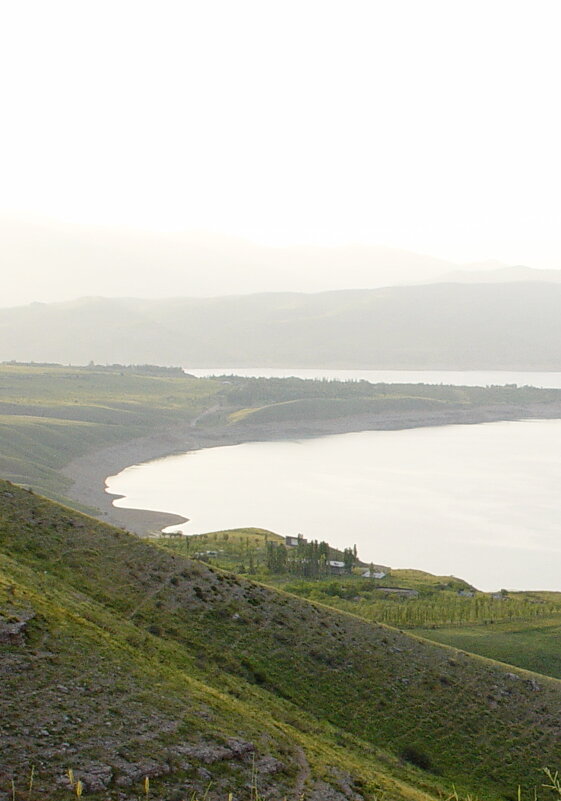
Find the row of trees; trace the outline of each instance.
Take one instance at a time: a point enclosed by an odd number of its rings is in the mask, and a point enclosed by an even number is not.
[[[515,384],[503,386],[471,387],[462,387],[447,385],[410,384],[399,385],[383,383],[374,384],[364,380],[354,381],[344,381],[303,379],[294,377],[278,378],[256,378],[228,376],[230,383],[223,391],[229,404],[244,407],[252,407],[287,401],[307,399],[349,399],[354,398],[371,399],[385,397],[418,398],[433,399],[476,406],[494,403],[529,403],[547,400],[559,400],[559,389],[544,389],[526,386],[519,387]]]
[[[357,561],[356,547],[343,550],[343,560],[331,560],[331,550],[329,544],[324,541],[320,542],[316,540],[308,542],[299,537],[297,547],[288,549],[284,544],[267,543],[266,558],[266,565],[270,572],[280,574],[289,574],[312,578],[319,578],[331,575],[334,569],[330,561],[343,561],[342,570],[349,575]]]
[[[559,606],[547,602],[542,603],[513,599],[497,600],[483,597],[467,598],[454,598],[444,594],[439,600],[415,599],[364,600],[355,602],[337,598],[334,605],[355,613],[370,620],[396,626],[413,627],[423,627],[449,625],[492,623],[498,621],[529,620],[559,613]],[[329,598],[329,603],[333,605],[334,598]]]

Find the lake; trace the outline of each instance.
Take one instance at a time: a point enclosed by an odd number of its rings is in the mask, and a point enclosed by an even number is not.
[[[324,539],[341,548],[356,544],[362,560],[462,577],[484,590],[509,589],[561,589],[561,420],[538,420],[352,433],[296,441],[258,442],[189,452],[130,467],[106,481],[109,492],[125,496],[115,502],[118,506],[172,512],[190,518],[180,529],[192,534],[253,525],[284,534],[302,533],[307,539]]]
[[[510,384],[548,388],[561,388],[561,372],[486,371],[429,371],[346,369],[337,370],[305,368],[214,367],[216,368],[185,368],[186,372],[199,377],[206,377],[214,375],[237,375],[247,377],[283,378],[288,377],[297,377],[307,379],[327,379],[344,381],[353,380],[364,380],[374,383],[405,383],[448,384],[466,386],[494,386]]]

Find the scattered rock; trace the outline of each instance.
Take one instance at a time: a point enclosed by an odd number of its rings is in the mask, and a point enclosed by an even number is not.
[[[216,762],[237,759],[241,759],[247,755],[252,754],[255,750],[255,746],[251,743],[238,739],[233,738],[228,741],[228,746],[207,743],[191,745],[185,744],[176,746],[171,749],[171,753],[189,758],[207,764],[212,764]]]
[[[332,768],[331,772],[339,788],[349,801],[363,801],[363,797],[356,790],[355,783],[351,774],[338,768]]]
[[[157,762],[152,759],[148,759],[135,763],[131,763],[122,759],[113,761],[113,765],[116,775],[115,783],[121,787],[126,787],[136,783],[140,783],[145,777],[152,778],[162,776],[170,772],[169,764]]]
[[[353,799],[353,801],[362,801],[362,796],[360,796],[353,791],[351,796],[338,790],[329,784],[321,780],[315,782],[310,795],[307,797],[309,801],[349,801],[349,799]]]
[[[102,791],[108,788],[113,778],[113,769],[108,765],[100,763],[91,763],[84,768],[74,772],[76,780],[82,781],[85,790],[93,793]]]
[[[255,744],[240,739],[232,738],[227,741],[227,744],[230,749],[235,757],[242,757],[255,752]]]
[[[212,780],[212,774],[207,770],[203,768],[199,768],[197,772],[198,777],[204,781],[206,782]]]
[[[255,768],[257,775],[273,775],[284,770],[285,766],[281,761],[271,756],[264,756],[255,762]]]
[[[6,614],[10,617],[0,616],[0,643],[22,643],[24,634],[29,621],[35,617],[35,613],[30,610],[20,610],[11,612],[9,609]]]
[[[75,781],[81,781],[86,792],[99,792],[107,789],[112,780],[113,772],[111,767],[102,763],[92,762],[81,768],[73,771]],[[71,791],[72,789],[69,776],[65,773],[56,779],[56,783],[57,787]]]

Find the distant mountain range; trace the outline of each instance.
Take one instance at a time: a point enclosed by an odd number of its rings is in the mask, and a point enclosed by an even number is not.
[[[459,266],[431,256],[388,247],[368,245],[322,246],[303,245],[269,246],[222,234],[192,231],[162,232],[73,224],[49,221],[11,220],[0,217],[0,265],[6,276],[0,296],[0,306],[14,306],[33,301],[49,302],[69,300],[87,295],[148,297],[185,296],[194,297],[276,291],[312,292],[357,287],[374,288],[379,286],[425,282]]]
[[[561,282],[561,270],[555,270],[537,269],[519,265],[507,267],[503,266],[482,269],[478,269],[476,264],[474,268],[457,270],[445,274],[439,277],[438,281],[461,283],[499,283],[527,281],[557,283]]]
[[[313,292],[441,282],[502,282],[516,280],[559,281],[559,271],[507,266],[496,261],[460,264],[427,255],[379,245],[350,244],[337,246],[299,245],[274,246],[256,243],[238,237],[203,231],[154,231],[23,218],[17,219],[0,216],[0,265],[5,276],[0,297],[0,306],[12,307],[33,301],[48,302],[68,301],[84,296],[159,298],[172,297],[199,297],[266,292]]]
[[[317,294],[275,293],[207,298],[181,298],[162,300],[87,298],[62,304],[34,304],[21,308],[0,309],[0,359],[73,363],[148,363],[197,367],[227,366],[353,367],[417,369],[561,369],[561,285],[537,281],[481,284],[446,283],[365,290],[326,292]]]

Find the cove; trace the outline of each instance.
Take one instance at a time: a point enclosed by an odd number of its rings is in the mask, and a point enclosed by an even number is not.
[[[130,467],[106,480],[108,493],[124,496],[113,503],[118,506],[176,513],[190,519],[180,529],[189,534],[246,526],[262,527],[284,534],[302,534],[309,539],[324,539],[341,548],[356,544],[361,559],[395,567],[412,567],[439,574],[460,576],[481,589],[561,589],[561,420],[538,420],[388,431],[368,431],[295,441],[255,442],[189,452]]]

